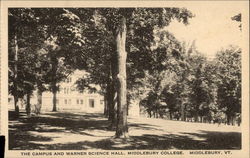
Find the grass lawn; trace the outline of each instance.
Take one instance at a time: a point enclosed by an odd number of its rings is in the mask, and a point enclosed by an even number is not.
[[[24,112],[20,112],[20,119],[16,119],[12,118],[13,111],[9,111],[9,150],[33,150],[37,149],[42,150],[78,150],[91,149],[114,150],[154,149],[157,150],[182,149],[196,150],[203,149],[241,149],[241,131],[240,127],[211,124],[194,123],[159,119],[143,118],[129,118],[129,137],[127,140],[119,139],[114,139],[115,131],[108,130],[109,122],[102,114],[89,114],[77,112],[47,112],[37,116],[27,117]]]

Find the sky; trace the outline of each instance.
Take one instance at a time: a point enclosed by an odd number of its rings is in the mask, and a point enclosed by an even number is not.
[[[189,20],[189,25],[185,26],[185,25],[174,20],[166,29],[172,33],[173,33],[176,38],[181,41],[185,41],[191,44],[195,39],[195,45],[196,43],[197,50],[209,57],[213,58],[217,51],[221,50],[222,48],[226,48],[230,45],[240,45],[242,38],[242,33],[240,30],[238,22],[231,20],[231,17],[241,12],[241,8],[236,5],[213,5],[209,4],[211,5],[207,5],[191,6],[186,8],[191,11],[196,16]]]

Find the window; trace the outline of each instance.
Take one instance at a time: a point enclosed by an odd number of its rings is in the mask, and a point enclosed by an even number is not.
[[[68,104],[71,104],[71,99],[69,99],[68,102]]]
[[[67,99],[66,100],[65,98],[64,103],[67,104]]]
[[[66,81],[66,83],[69,83],[73,80],[71,78],[67,78]]]
[[[100,100],[100,104],[104,104],[104,100]]]
[[[59,91],[59,93],[63,93],[63,88],[60,88]]]
[[[79,99],[77,99],[77,104],[79,104]]]
[[[81,98],[80,103],[83,104],[83,100]]]
[[[67,94],[67,90],[68,89],[64,88],[64,94]]]
[[[94,99],[89,99],[89,107],[94,108],[95,104]]]
[[[12,100],[12,98],[8,98],[8,102],[11,102]]]

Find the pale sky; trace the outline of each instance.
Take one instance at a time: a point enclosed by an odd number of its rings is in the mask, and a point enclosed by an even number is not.
[[[231,20],[231,17],[240,13],[242,8],[238,6],[230,5],[204,5],[200,6],[193,6],[186,8],[196,15],[194,18],[190,19],[190,24],[186,26],[174,20],[166,29],[173,33],[178,40],[183,41],[189,42],[191,44],[193,40],[197,40],[196,41],[197,50],[209,57],[214,57],[215,53],[223,48],[225,48],[231,44],[240,46],[242,38],[242,33],[239,28],[239,23]]]

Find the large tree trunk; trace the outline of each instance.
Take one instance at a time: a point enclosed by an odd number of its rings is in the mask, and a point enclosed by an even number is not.
[[[118,73],[117,64],[118,64],[117,59],[117,55],[118,54],[114,53],[111,58],[110,67],[110,72],[109,89],[109,98],[110,102],[109,107],[109,119],[111,122],[110,126],[108,127],[112,130],[115,129],[117,122],[117,81],[116,83],[117,78],[116,78]]]
[[[107,88],[107,99],[108,113],[108,120],[111,121],[112,119],[112,109],[113,111],[112,107],[113,97],[112,95],[113,95],[111,91],[111,85],[109,84]]]
[[[117,94],[118,93],[114,92],[112,103],[112,110],[111,119],[111,123],[110,127],[111,129],[115,129],[117,122],[117,116],[118,118],[117,113]]]
[[[114,89],[113,80],[111,75],[111,71],[112,71],[110,67],[109,76],[109,79],[107,83],[107,90],[106,88],[107,93],[105,94],[107,94],[108,114],[108,120],[111,121],[112,121],[112,120],[114,113],[113,114],[114,109],[113,106],[114,92],[115,94]],[[111,67],[113,66],[109,66]]]
[[[108,99],[109,115],[108,120],[111,121],[110,129],[114,129],[115,127],[117,118],[116,117],[116,108],[117,110],[116,106],[117,94],[115,91],[114,86],[112,82],[112,80],[108,85]]]
[[[118,109],[117,110],[117,120],[116,137],[118,138],[122,138],[120,137],[126,138],[128,135],[127,116],[127,94],[126,75],[126,62],[127,54],[125,49],[126,39],[126,34],[127,30],[126,25],[126,18],[124,17],[123,16],[120,20],[119,27],[118,25],[116,38],[117,50],[118,64],[117,85],[118,83],[117,90],[117,97],[118,95],[117,105]]]

